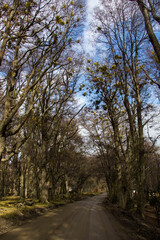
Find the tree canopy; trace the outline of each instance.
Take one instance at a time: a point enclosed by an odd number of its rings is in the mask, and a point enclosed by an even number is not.
[[[83,40],[83,33],[85,29],[87,11],[85,1],[27,0],[1,0],[0,5],[0,160],[0,197],[9,194],[16,194],[24,197],[35,197],[43,202],[50,201],[57,195],[64,195],[70,191],[77,193],[89,188],[94,191],[101,179],[105,179],[106,187],[111,201],[118,203],[121,207],[129,209],[136,206],[138,212],[142,217],[144,213],[144,207],[150,193],[154,191],[158,194],[160,189],[159,152],[158,144],[159,128],[152,138],[150,134],[155,121],[155,117],[159,117],[160,57],[159,30],[159,1],[143,0],[128,1],[124,0],[102,1],[95,11],[90,28],[95,37],[95,56],[87,56]],[[85,104],[81,106],[76,97],[85,98]],[[151,176],[153,172],[157,176]]]

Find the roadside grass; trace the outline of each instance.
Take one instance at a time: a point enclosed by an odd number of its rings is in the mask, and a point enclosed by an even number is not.
[[[95,196],[99,193],[91,193],[85,192],[79,195],[66,194],[62,196],[61,195],[56,197],[51,201],[47,203],[42,203],[40,202],[36,199],[27,198],[27,199],[20,198],[20,196],[10,196],[4,197],[0,199],[0,217],[9,220],[13,221],[17,219],[24,220],[33,217],[31,216],[36,216],[46,211],[47,210],[55,208],[66,205],[68,203],[72,203],[72,202],[85,199],[89,197]]]
[[[49,207],[49,203],[43,204],[44,203],[39,203],[38,200],[34,199],[23,199],[18,196],[9,196],[2,198],[0,201],[0,217],[4,218],[8,220],[12,220],[15,218],[25,218],[25,215],[30,215],[33,213],[34,216],[35,209],[47,208]]]
[[[153,208],[151,208],[148,204],[145,208],[145,219],[142,219],[136,212],[134,208],[130,211],[121,208],[118,204],[114,204],[109,201],[110,200],[106,198],[104,202],[103,203],[104,206],[107,210],[109,212],[113,215],[129,235],[131,240],[160,240],[160,229],[156,223],[156,218],[155,213]]]

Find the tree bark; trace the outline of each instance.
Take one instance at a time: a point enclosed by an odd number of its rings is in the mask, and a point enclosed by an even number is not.
[[[137,0],[137,2],[142,13],[144,18],[145,24],[146,29],[150,40],[154,49],[156,54],[159,61],[160,64],[160,45],[156,36],[154,33],[153,28],[151,22],[151,20],[148,9],[147,8],[142,0]]]

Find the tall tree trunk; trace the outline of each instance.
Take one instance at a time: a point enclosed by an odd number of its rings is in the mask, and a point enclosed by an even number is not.
[[[42,170],[40,184],[40,201],[44,203],[48,202],[48,186],[46,180],[46,170],[44,167]]]
[[[1,129],[1,128],[0,126],[0,131],[2,130],[2,134],[1,131],[0,134],[0,162],[3,157],[3,155],[5,148],[5,136],[3,132],[3,129]]]
[[[145,191],[144,193],[145,185],[145,167],[144,150],[144,143],[143,128],[141,112],[141,104],[140,102],[137,108],[138,122],[139,135],[138,148],[138,163],[137,176],[138,194],[138,201],[137,210],[139,214],[143,217],[144,217],[144,213],[145,197]]]
[[[154,49],[156,54],[159,61],[160,63],[160,45],[156,36],[154,33],[153,28],[151,23],[151,19],[149,13],[149,12],[145,4],[142,0],[137,0],[137,2],[142,13],[145,21],[145,26],[150,40]]]
[[[26,170],[24,166],[22,168],[21,176],[20,180],[21,178],[20,182],[21,180],[20,187],[20,196],[25,199],[26,197]]]
[[[142,111],[141,93],[140,86],[138,76],[138,65],[137,63],[136,70],[134,80],[135,81],[136,93],[137,111],[137,115],[138,133],[138,140],[137,153],[138,151],[137,158],[137,179],[138,195],[137,210],[139,214],[143,217],[144,217],[144,212],[145,196],[144,192],[145,184],[145,168],[144,149],[144,139],[143,130]],[[138,61],[137,62],[138,64]]]

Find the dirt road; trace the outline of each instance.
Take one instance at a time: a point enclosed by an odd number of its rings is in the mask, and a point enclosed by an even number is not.
[[[0,236],[0,240],[130,240],[129,236],[127,237],[120,227],[118,223],[114,219],[102,206],[102,202],[107,195],[104,194],[85,200],[73,203],[49,212],[42,216],[27,223],[20,227],[13,230],[12,231]]]

